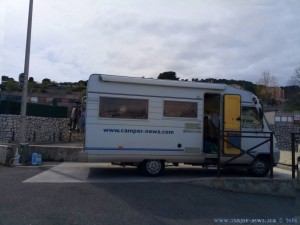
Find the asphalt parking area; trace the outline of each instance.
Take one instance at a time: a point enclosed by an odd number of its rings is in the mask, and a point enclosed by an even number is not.
[[[178,167],[167,167],[162,175],[158,177],[143,177],[135,167],[125,167],[125,168],[105,163],[91,163],[69,162],[65,162],[50,168],[22,182],[27,183],[99,183],[112,183],[121,182],[125,183],[148,182],[180,182],[198,180],[216,179],[217,173],[216,168],[210,169],[204,169],[200,167],[181,165]],[[243,170],[222,170],[221,177],[224,178],[231,178],[236,179],[242,178],[249,179],[254,179]],[[286,170],[279,168],[274,168],[274,179],[291,179],[291,171]],[[267,179],[268,177],[263,178],[254,178],[257,179]]]

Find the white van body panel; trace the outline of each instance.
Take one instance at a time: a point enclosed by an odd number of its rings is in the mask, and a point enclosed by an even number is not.
[[[92,74],[89,79],[87,89],[86,112],[85,146],[84,150],[88,153],[88,161],[107,162],[114,162],[139,163],[146,159],[159,159],[167,162],[186,163],[203,163],[206,159],[217,158],[217,154],[206,153],[203,151],[204,123],[203,119],[206,115],[204,103],[206,94],[208,93],[213,95],[220,96],[220,106],[218,110],[220,114],[220,129],[222,129],[223,97],[224,94],[241,95],[241,106],[260,107],[257,97],[250,92],[222,84],[217,84],[190,82],[137,78],[97,74]],[[148,102],[148,117],[143,119],[119,118],[106,118],[100,116],[100,98],[120,98],[144,100]],[[164,101],[190,102],[197,104],[196,118],[170,117],[164,116]],[[248,150],[258,145],[256,139],[244,139],[241,143],[241,148]],[[235,164],[250,164],[253,158],[246,154],[231,162]],[[269,154],[269,149],[264,144],[251,152],[255,155],[263,153]],[[242,131],[255,131],[258,133],[250,135],[259,135],[259,132],[270,132],[265,120],[264,127],[257,130],[242,128]],[[274,160],[276,164],[279,159],[279,150],[274,147]],[[221,154],[221,163],[233,157]],[[213,107],[214,101],[205,103]]]

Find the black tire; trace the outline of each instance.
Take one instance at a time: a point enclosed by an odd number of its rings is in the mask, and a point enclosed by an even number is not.
[[[264,177],[268,174],[270,169],[270,165],[268,161],[266,159],[262,158],[255,158],[255,159],[252,163],[250,168],[249,169],[250,172],[253,176],[258,177]]]
[[[162,173],[165,167],[164,161],[160,160],[144,160],[141,164],[141,168],[144,175],[147,176],[152,176],[150,177],[158,176]]]

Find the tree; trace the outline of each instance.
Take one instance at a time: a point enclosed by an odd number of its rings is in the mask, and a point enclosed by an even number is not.
[[[291,77],[288,82],[289,86],[285,88],[285,95],[288,100],[287,99],[286,104],[289,108],[296,109],[298,110],[300,105],[300,66],[294,70],[294,74]]]
[[[87,85],[87,81],[82,80],[81,79],[78,83],[79,86],[83,86],[86,87]]]
[[[273,104],[275,101],[273,93],[274,89],[278,87],[277,83],[277,79],[268,72],[263,72],[258,82],[257,81],[257,86],[256,93],[257,95],[261,100],[263,102],[266,104]]]
[[[34,91],[32,90],[37,87],[37,83],[34,81],[33,77],[29,77],[28,82],[28,88],[30,91]]]
[[[9,77],[4,75],[1,77],[1,83],[4,83],[8,81],[9,79]]]
[[[51,83],[51,80],[49,78],[45,78],[42,80],[42,84],[47,84]]]
[[[48,86],[51,84],[51,80],[48,78],[44,78],[42,81],[41,87],[44,89],[49,87]]]
[[[279,86],[277,84],[277,78],[273,76],[268,72],[263,72],[260,79],[259,80],[257,84],[260,85],[262,85],[266,87],[275,87]]]
[[[34,82],[34,78],[33,77],[29,77],[28,82]]]
[[[256,85],[249,81],[241,80],[236,80],[230,79],[232,80],[222,79],[208,78],[204,79],[192,78],[192,81],[195,82],[199,82],[214,83],[218,83],[230,85],[239,85],[242,89],[247,90],[253,93],[255,93],[256,87]]]
[[[175,80],[179,80],[179,77],[176,76],[176,72],[171,71],[167,71],[167,72],[160,73],[158,77],[158,79],[162,79]]]
[[[300,88],[300,66],[298,67],[294,70],[294,73],[291,77],[288,83],[289,83],[290,86],[299,86]]]
[[[0,92],[2,90],[6,90],[6,86],[5,88],[7,82],[9,81],[9,77],[4,75],[1,77]]]
[[[19,83],[13,80],[14,79],[9,79],[5,85],[6,90],[9,91],[18,91],[19,89]]]
[[[25,80],[25,75],[26,74],[23,73],[19,74],[19,84],[21,88],[23,88]]]

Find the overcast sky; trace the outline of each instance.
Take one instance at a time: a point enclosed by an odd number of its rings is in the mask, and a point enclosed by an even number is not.
[[[296,67],[300,66],[300,0],[219,0],[92,0],[34,0],[29,77],[30,75],[37,81],[47,78],[59,82],[76,82],[80,80],[87,80],[90,74],[99,73],[157,78],[160,73],[166,71],[174,71],[182,79],[207,78],[246,80],[256,83],[263,72],[268,72],[277,79],[279,85],[284,86],[292,75]],[[0,0],[0,75],[6,75],[17,80],[20,73],[24,71],[24,64],[29,0]]]

